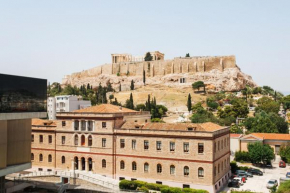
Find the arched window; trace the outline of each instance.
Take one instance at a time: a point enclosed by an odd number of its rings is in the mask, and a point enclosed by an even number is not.
[[[125,164],[123,160],[120,162],[120,169],[125,169]]]
[[[157,164],[157,173],[162,173],[162,168],[161,164]]]
[[[136,162],[132,162],[132,170],[135,171],[137,170],[137,166]]]
[[[173,175],[175,174],[175,167],[176,166],[172,165],[170,167],[170,174]]]
[[[52,162],[52,155],[49,154],[48,157],[48,162]]]
[[[92,137],[93,136],[89,135],[88,140],[88,146],[92,146]]]
[[[198,177],[204,177],[204,169],[201,167],[199,167],[198,170]]]
[[[39,156],[39,161],[43,161],[43,155],[41,153]]]
[[[77,147],[78,143],[78,135],[75,135],[74,142],[74,143]]]
[[[190,167],[186,166],[184,168],[184,176],[188,176],[189,174],[189,168]]]
[[[81,145],[84,146],[85,146],[85,136],[83,134],[81,137]]]
[[[144,172],[148,172],[149,170],[149,164],[146,162],[144,165]]]
[[[31,160],[34,160],[34,155],[35,154],[31,153]]]
[[[63,165],[65,162],[65,156],[62,156],[62,160],[61,158],[62,162]]]
[[[102,168],[106,168],[106,160],[104,158],[102,161]]]

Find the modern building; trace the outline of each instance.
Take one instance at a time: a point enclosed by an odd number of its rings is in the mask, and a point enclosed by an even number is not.
[[[231,155],[233,155],[236,153],[234,152],[240,151],[241,147],[241,145],[240,140],[243,135],[244,134],[235,134],[231,133],[230,136],[230,147]]]
[[[268,133],[251,133],[251,134],[243,136],[240,140],[240,143],[241,151],[248,151],[247,145],[249,144],[247,143],[261,142],[269,145],[274,149],[274,153],[277,155],[279,152],[281,144],[282,145],[290,142],[290,134],[286,134]]]
[[[85,171],[100,174],[115,179],[141,180],[178,187],[187,187],[199,189],[204,189],[210,192],[217,192],[226,184],[230,174],[230,143],[229,128],[220,126],[212,123],[197,124],[187,123],[177,123],[173,124],[161,123],[150,123],[150,112],[136,111],[108,104],[104,104],[70,112],[61,112],[56,114],[57,120],[51,121],[34,120],[32,128],[32,152],[31,157],[34,170],[42,171],[65,170],[72,170]]]
[[[47,81],[43,79],[30,78],[24,77],[0,74],[0,193],[6,192],[5,187],[5,176],[9,174],[22,171],[31,168],[31,161],[30,157],[31,151],[31,118],[41,118],[46,117],[46,102],[47,96],[46,92],[47,86]]]
[[[49,120],[55,120],[56,118],[56,113],[59,112],[71,112],[75,110],[86,108],[91,106],[91,102],[87,100],[82,100],[78,98],[78,96],[67,95],[63,95],[61,96],[49,97],[48,100],[47,105],[47,109]]]

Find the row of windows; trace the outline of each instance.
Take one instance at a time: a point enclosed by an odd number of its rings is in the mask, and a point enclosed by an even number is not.
[[[42,162],[44,158],[43,159],[43,154],[39,154],[39,161]],[[48,156],[48,162],[52,162],[52,156],[50,153]],[[32,161],[35,160],[34,153],[31,153],[31,159]],[[62,159],[62,163],[65,163],[65,156],[62,156],[61,161]]]
[[[87,121],[83,120],[79,121],[80,120],[75,120],[74,123],[74,130],[76,131],[80,130],[82,131],[86,131],[86,129],[89,131],[93,131],[93,121]],[[107,127],[106,122],[102,122],[102,128],[106,128]]]
[[[214,170],[214,176],[215,176],[221,172],[221,171],[226,170],[228,164],[229,167],[230,163],[230,158],[228,158],[226,159],[220,163],[219,163],[217,168],[215,165]]]
[[[200,154],[204,153],[204,144],[202,143],[198,143],[198,153]],[[188,142],[184,142],[183,145],[183,152],[187,153],[188,151],[189,153],[189,144]],[[170,142],[169,145],[170,152],[175,152],[175,142]],[[162,148],[162,142],[160,141],[156,141],[156,150],[160,151]],[[148,140],[144,140],[144,150],[148,150],[149,148],[149,142]],[[120,139],[120,148],[125,148],[125,139]],[[136,140],[132,140],[132,145],[131,143],[132,149],[136,149]]]
[[[39,135],[39,143],[43,143],[44,139],[43,135]],[[52,135],[49,135],[48,138],[48,143],[51,144],[52,142]],[[32,134],[31,137],[31,141],[34,142],[34,134]]]
[[[214,143],[214,151],[216,152],[222,150],[224,149],[222,148],[225,148],[229,146],[230,146],[230,142],[229,137],[225,138],[224,140],[220,140],[220,141]]]
[[[174,165],[170,165],[169,171],[171,175],[175,175],[176,174],[176,170]],[[190,172],[189,173],[189,168],[188,166],[184,166],[183,171],[183,175],[185,176],[189,176]],[[198,170],[198,177],[204,177],[204,169],[201,167],[199,167]],[[162,173],[163,171],[162,165],[161,164],[157,164],[156,169],[157,173]],[[143,170],[145,173],[149,172],[149,165],[146,161],[146,163],[144,163]],[[136,162],[132,162],[132,171],[137,171],[137,164]],[[123,170],[125,169],[125,162],[122,160],[120,163],[120,169]]]

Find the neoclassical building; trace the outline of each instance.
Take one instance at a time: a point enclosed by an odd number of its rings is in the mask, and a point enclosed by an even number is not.
[[[204,189],[210,192],[217,192],[226,183],[230,173],[230,145],[229,128],[210,123],[199,124],[185,123],[170,124],[168,123],[150,123],[150,112],[136,111],[108,104],[104,104],[70,112],[57,113],[57,120],[53,121],[33,120],[32,127],[32,163],[35,170],[49,171],[58,170],[77,170],[90,172],[99,174],[116,179],[140,180],[168,185],[178,187],[187,187],[199,189]]]

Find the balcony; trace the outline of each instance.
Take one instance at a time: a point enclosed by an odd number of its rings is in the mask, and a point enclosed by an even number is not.
[[[0,74],[0,113],[18,113],[22,112],[31,113],[41,113],[46,112],[47,104],[47,80],[43,79],[31,78],[25,77]]]

